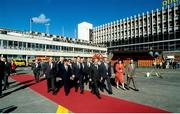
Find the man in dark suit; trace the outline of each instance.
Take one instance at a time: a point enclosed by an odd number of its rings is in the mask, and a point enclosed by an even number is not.
[[[50,57],[49,62],[47,62],[45,74],[47,80],[47,84],[48,92],[53,91],[53,94],[55,94],[56,90],[56,65],[53,61],[53,59],[54,58]]]
[[[6,58],[2,58],[3,62],[5,63],[5,67],[4,80],[4,86],[3,90],[6,90],[9,86],[8,78],[9,78],[11,71],[11,63],[7,61],[7,59]]]
[[[92,63],[90,60],[90,58],[87,58],[86,62],[84,62],[84,79],[85,77],[84,81],[86,84],[86,86],[89,80],[89,76],[91,75],[91,71]]]
[[[32,65],[33,75],[34,73],[36,83],[40,82],[39,81],[40,74],[41,66],[40,62],[36,59],[34,63]]]
[[[80,62],[82,67],[82,75],[83,79],[82,82],[84,86],[86,72],[85,69],[85,63],[86,65],[84,58],[83,59],[82,57]]]
[[[83,70],[82,72],[83,67],[81,63],[81,59],[78,55],[77,60],[77,62],[73,64],[72,75],[74,79],[75,83],[75,90],[77,93],[78,89],[78,84],[80,87],[80,92],[82,95],[84,91],[83,78]]]
[[[100,64],[100,74],[103,79],[102,80],[100,84],[100,88],[103,92],[104,90],[105,89],[106,89],[110,95],[111,93],[112,95],[112,87],[110,82],[111,74],[111,64],[106,57],[105,59],[104,57],[104,61],[102,60]],[[106,88],[105,82],[106,80],[107,84],[108,90]]]
[[[66,59],[64,59],[64,63],[62,67],[62,70],[61,71],[63,75],[62,76],[63,83],[64,87],[65,95],[67,96],[69,94],[70,88],[70,78],[72,75],[71,69],[69,65],[68,64],[68,60]]]
[[[91,92],[94,94],[96,94],[96,95],[100,100],[101,98],[100,93],[98,89],[98,84],[100,80],[100,72],[99,68],[100,66],[98,64],[98,59],[96,59],[95,58],[94,63],[92,66],[91,70],[90,81],[92,84],[92,88]]]
[[[63,73],[62,73],[64,62],[64,57],[60,57],[58,62],[57,63],[57,68],[56,66],[57,70],[58,75],[56,75],[60,78],[62,78]]]
[[[5,64],[1,59],[0,57],[0,98],[2,95],[2,81],[4,77],[5,73]]]
[[[73,61],[70,59],[68,59],[68,64],[70,67],[72,71],[72,67]]]

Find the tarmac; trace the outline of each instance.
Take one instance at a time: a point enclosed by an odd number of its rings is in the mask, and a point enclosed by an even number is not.
[[[137,87],[140,91],[135,91],[132,89],[123,91],[121,88],[117,89],[114,85],[113,88],[113,94],[111,95],[110,96],[127,100],[146,105],[162,109],[171,112],[176,113],[180,113],[180,88],[179,90],[180,84],[180,69],[162,69],[158,70],[159,74],[164,78],[160,78],[155,75],[155,73],[149,77],[146,76],[146,73],[151,71],[153,69],[151,68],[138,68],[137,71],[135,79]],[[24,86],[23,84],[17,82],[10,78],[9,80],[10,84],[10,86],[8,90],[3,91],[4,96],[0,99],[0,113],[56,113],[56,112],[58,108],[58,104],[57,104],[43,96],[35,92],[28,88],[28,86]],[[17,73],[20,74],[32,74],[31,68],[27,67],[20,67],[18,68],[17,69]],[[107,92],[101,92],[101,94],[105,94],[108,95]],[[87,86],[84,87],[88,90]]]

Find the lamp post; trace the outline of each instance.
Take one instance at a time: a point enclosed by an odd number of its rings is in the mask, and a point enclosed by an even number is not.
[[[49,34],[49,28],[50,24],[48,22],[46,25],[45,23],[46,29],[46,34]]]
[[[154,67],[151,71],[146,73],[146,76],[149,77],[151,76],[153,72],[154,72],[156,76],[162,78],[162,76],[157,72],[156,67],[157,66],[154,66]],[[149,52],[149,56],[150,54],[153,58],[153,60],[155,60],[156,63],[156,59],[159,55],[159,52],[157,51],[152,50],[152,47]],[[155,65],[157,64],[153,64]]]

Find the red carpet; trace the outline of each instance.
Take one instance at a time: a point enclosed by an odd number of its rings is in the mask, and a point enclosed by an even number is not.
[[[32,85],[31,84],[35,82],[31,80],[35,78],[30,75],[17,75],[12,78],[19,82],[27,86],[29,85],[30,88],[36,92],[61,105],[69,109],[70,111],[78,113],[79,112],[87,112],[91,113],[96,112],[100,112],[109,113],[107,112],[115,113],[113,112],[119,113],[117,112],[126,113],[124,112],[133,113],[168,113],[168,112],[163,110],[140,104],[136,103],[121,99],[119,99],[103,95],[101,95],[102,99],[98,99],[95,95],[91,94],[89,91],[85,91],[83,95],[78,92],[79,93],[75,93],[73,88],[71,91],[69,95],[67,96],[64,95],[64,88],[61,88],[58,94],[56,95],[52,95],[51,93],[47,93],[46,80],[40,82],[40,83]]]

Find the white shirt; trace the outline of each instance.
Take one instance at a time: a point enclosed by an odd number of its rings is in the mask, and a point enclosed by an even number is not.
[[[98,65],[96,63],[95,65],[98,70]]]
[[[68,67],[69,66],[65,65],[64,66],[66,70],[67,71],[68,71]]]
[[[88,62],[88,66],[89,68],[91,64]]]
[[[50,65],[50,69],[52,69],[53,65],[53,63],[49,63]]]
[[[84,63],[82,63],[82,66],[84,70]]]
[[[106,68],[107,71],[108,69],[108,63],[104,63]]]
[[[36,63],[36,69],[38,67],[38,63]]]
[[[81,67],[79,62],[77,62],[78,67],[80,70]]]

